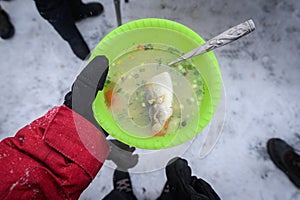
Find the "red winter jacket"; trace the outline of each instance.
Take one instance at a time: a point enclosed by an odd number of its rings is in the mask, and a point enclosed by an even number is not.
[[[108,153],[108,147],[104,137],[93,125],[64,105],[62,106],[53,108],[42,117],[34,121],[17,132],[14,137],[7,138],[0,142],[0,199],[5,199],[9,200],[18,199],[51,199],[55,200],[64,199],[77,199],[85,188],[87,187],[100,169]]]

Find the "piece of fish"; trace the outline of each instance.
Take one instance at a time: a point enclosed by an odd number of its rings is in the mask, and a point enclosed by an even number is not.
[[[149,105],[149,116],[151,123],[152,130],[153,134],[162,133],[162,134],[159,135],[164,135],[162,132],[167,125],[169,119],[172,115],[173,111],[172,107],[173,97],[173,87],[172,80],[168,72],[163,72],[153,77],[146,83],[147,93],[147,98]]]

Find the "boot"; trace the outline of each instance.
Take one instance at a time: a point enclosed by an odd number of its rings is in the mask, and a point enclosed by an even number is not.
[[[136,200],[136,198],[134,194],[132,189],[132,185],[130,177],[128,172],[126,171],[120,171],[116,169],[114,172],[113,176],[113,180],[114,190],[118,192],[120,194],[127,199],[132,200]]]
[[[220,199],[208,183],[201,179],[191,176],[191,169],[188,165],[187,161],[183,159],[179,158],[174,158],[167,164],[166,170],[167,182],[161,195],[158,199],[160,200],[175,199],[210,200],[218,200]]]
[[[74,21],[77,22],[81,20],[86,18],[100,15],[103,12],[104,8],[102,4],[94,2],[84,4],[80,1],[77,0],[73,1],[70,2],[70,0],[69,0],[71,8]]]
[[[85,41],[79,32],[76,36],[75,34],[73,35],[78,37],[71,38],[73,39],[68,40],[68,42],[73,52],[76,56],[82,60],[85,60],[88,56],[90,52],[89,48]]]
[[[294,149],[284,141],[278,138],[273,138],[268,141],[267,146],[268,153],[271,159],[277,167],[287,175],[289,179],[293,182],[296,187],[300,188],[300,157],[297,153],[296,154]]]
[[[0,7],[0,37],[3,39],[7,39],[11,38],[14,34],[15,30],[14,27],[10,21],[8,14]]]

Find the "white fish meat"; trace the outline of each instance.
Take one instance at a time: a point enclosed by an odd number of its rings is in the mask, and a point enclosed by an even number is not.
[[[163,72],[151,78],[146,84],[149,107],[149,115],[151,123],[152,131],[155,134],[160,133],[164,129],[166,122],[167,124],[169,119],[172,115],[173,111],[172,107],[173,99],[173,87],[172,80],[168,72]]]

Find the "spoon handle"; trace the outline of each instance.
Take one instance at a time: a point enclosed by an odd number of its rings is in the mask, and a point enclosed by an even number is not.
[[[169,66],[179,62],[204,53],[215,49],[230,43],[250,33],[255,30],[255,25],[252,19],[246,21],[227,30],[213,38],[207,41],[207,42],[200,46],[194,49],[168,64]]]

